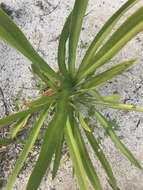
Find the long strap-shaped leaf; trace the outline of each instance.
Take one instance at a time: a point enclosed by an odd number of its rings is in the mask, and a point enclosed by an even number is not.
[[[87,175],[91,183],[94,188],[94,189],[98,190],[102,190],[102,189],[99,179],[97,175],[94,167],[91,160],[87,150],[86,146],[82,137],[79,129],[77,125],[76,125],[74,129],[75,139],[76,139],[80,154],[82,159],[83,165],[85,169]]]
[[[58,62],[59,68],[61,72],[64,76],[67,76],[66,59],[65,61],[66,57],[66,43],[68,39],[70,30],[70,25],[72,12],[71,12],[66,21],[63,28],[60,38],[58,49]]]
[[[66,89],[65,91],[61,93],[61,96],[57,105],[57,111],[54,117],[48,126],[44,137],[40,153],[39,157],[36,163],[36,165],[29,179],[26,190],[37,190],[44,175],[46,171],[50,165],[52,158],[53,155],[55,151],[56,147],[60,140],[60,136],[62,135],[64,131],[64,127],[66,123],[67,118],[68,100],[69,93]]]
[[[16,162],[15,166],[12,172],[12,173],[9,178],[6,187],[7,190],[11,190],[15,182],[16,178],[22,167],[28,155],[28,154],[31,150],[38,136],[40,129],[43,124],[43,123],[47,116],[48,112],[48,110],[49,106],[47,106],[41,114],[38,120],[35,124],[35,125],[31,131],[29,136],[24,147],[24,148],[21,153],[17,161]]]
[[[112,169],[102,150],[101,149],[101,148],[98,142],[92,133],[85,131],[85,133],[95,153],[101,163],[101,164],[105,171],[108,177],[110,182],[114,188],[115,190],[119,190],[119,188],[118,188],[116,180],[112,171]]]
[[[82,113],[79,113],[78,117],[81,125],[83,129],[89,132],[92,132],[90,128],[85,121],[82,115]]]
[[[138,2],[140,0],[128,0],[118,11],[113,14],[111,18],[106,22],[98,33],[88,49],[80,66],[79,72],[89,63],[95,54],[98,48],[102,45],[105,40],[109,35],[112,30],[121,17],[123,16],[125,12],[127,12],[129,8],[131,8],[134,4]]]
[[[84,70],[85,71],[81,72],[78,76],[78,79],[79,81],[84,77],[92,73],[100,66],[104,64],[108,61],[127,44],[128,40],[129,41],[140,32],[143,30],[143,7],[141,7],[124,22],[119,28],[110,38],[94,57]]]
[[[24,127],[28,121],[28,119],[29,119],[31,115],[30,114],[20,119],[19,120],[14,126],[13,125],[10,131],[10,135],[12,139],[16,137],[17,133],[21,130],[20,129]]]
[[[96,112],[96,117],[99,122],[107,132],[109,136],[115,145],[121,152],[123,154],[129,159],[132,164],[140,169],[142,169],[141,165],[140,164],[133,155],[127,148],[120,140],[115,133],[112,127],[112,126],[102,114],[98,112]]]
[[[29,114],[39,111],[43,109],[43,105],[41,106],[41,105],[33,108],[30,108],[26,110],[15,113],[8,116],[0,120],[0,128],[13,122],[13,121],[17,121],[16,120],[24,117],[28,115]]]
[[[60,161],[62,157],[62,151],[64,140],[64,134],[61,134],[59,141],[59,142],[56,146],[55,157],[53,167],[52,175],[52,179],[54,179],[55,178],[60,165]]]
[[[29,102],[30,108],[28,109],[24,109],[26,110],[20,111],[18,112],[10,115],[2,119],[0,119],[0,128],[4,126],[5,125],[7,125],[18,119],[25,117],[30,114],[34,113],[35,112],[39,112],[37,111],[43,110],[44,106],[46,106],[47,103],[47,105],[50,104],[48,103],[52,101],[54,97],[50,97],[44,96],[46,97],[42,97],[30,103]]]
[[[32,63],[37,65],[37,67],[43,70],[49,77],[54,79],[57,78],[57,74],[52,69],[38,54],[31,45],[25,36],[22,32],[10,18],[4,12],[0,7],[0,37],[2,38],[11,45],[19,51],[25,56],[32,61]]]
[[[50,80],[48,76],[45,75],[45,71],[44,73],[43,70],[42,70],[38,67],[36,66],[38,65],[32,64],[31,66],[33,73],[37,75],[40,79],[48,85],[48,87],[52,88],[52,89],[56,90],[57,88],[53,80]]]
[[[70,123],[68,119],[67,124],[65,129],[65,133],[66,141],[69,149],[71,160],[72,158],[73,168],[74,166],[74,171],[78,180],[80,188],[82,189],[80,190],[87,190],[88,188],[88,182],[87,177],[83,164],[79,149],[79,148],[75,139],[71,124]]]
[[[143,112],[143,107],[135,106],[137,105],[128,104],[118,103],[118,102],[103,100],[105,101],[97,101],[95,100],[94,102],[97,106],[98,104],[101,105],[115,109],[124,110],[128,111]]]
[[[77,47],[78,45],[79,37],[81,30],[83,20],[88,3],[88,0],[75,0],[75,3],[74,8],[72,12],[71,21],[69,40],[69,58],[68,62],[69,66],[69,71],[72,77],[75,75],[75,69],[76,53]]]
[[[85,83],[83,86],[83,88],[94,88],[98,85],[100,85],[107,81],[107,80],[111,80],[114,77],[120,74],[126,70],[135,63],[136,63],[136,60],[129,60],[131,61],[126,61],[122,63],[112,67],[112,68],[104,72],[99,74],[87,81]]]

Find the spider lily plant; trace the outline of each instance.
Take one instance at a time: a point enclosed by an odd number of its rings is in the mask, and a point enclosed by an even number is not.
[[[66,143],[68,148],[74,171],[76,177],[81,190],[87,190],[91,188],[98,190],[102,190],[102,185],[92,161],[88,152],[84,137],[86,136],[91,147],[104,170],[108,181],[113,190],[119,190],[112,168],[101,148],[98,138],[94,134],[94,128],[90,126],[89,118],[83,114],[82,109],[88,110],[89,115],[96,117],[97,124],[107,132],[107,134],[118,150],[135,166],[140,169],[142,168],[139,162],[117,136],[111,123],[97,108],[109,108],[121,110],[127,110],[139,112],[143,112],[143,108],[129,104],[123,104],[120,100],[119,95],[114,95],[104,96],[97,91],[97,87],[105,83],[109,80],[125,71],[137,62],[135,59],[126,60],[118,64],[103,72],[97,73],[98,69],[109,62],[130,40],[143,30],[143,6],[133,13],[113,32],[114,27],[125,13],[139,1],[137,0],[128,0],[103,26],[96,36],[83,57],[79,68],[76,64],[77,60],[77,50],[83,21],[88,4],[88,0],[76,0],[72,10],[65,23],[62,31],[60,37],[58,49],[58,60],[59,72],[54,71],[35,50],[19,28],[13,22],[1,8],[0,11],[0,37],[20,52],[31,61],[31,65],[33,72],[47,85],[47,91],[40,97],[28,103],[23,110],[12,114],[0,120],[0,128],[10,124],[9,138],[5,139],[0,139],[0,145],[5,145],[11,143],[17,136],[17,135],[31,118],[34,113],[39,113],[33,127],[28,135],[23,149],[20,154],[10,175],[6,187],[7,190],[12,190],[18,175],[22,167],[34,145],[39,134],[41,128],[45,122],[48,115],[52,109],[53,116],[47,125],[46,121],[46,130],[43,139],[39,156],[27,183],[26,190],[34,190],[38,189],[42,179],[48,168],[52,166],[52,175],[54,179],[58,171],[62,154],[63,144]]]

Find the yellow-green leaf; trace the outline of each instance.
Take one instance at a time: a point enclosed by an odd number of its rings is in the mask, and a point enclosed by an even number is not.
[[[83,88],[94,88],[99,85],[103,84],[109,80],[110,80],[114,77],[120,74],[126,70],[135,63],[136,63],[136,60],[132,59],[134,60],[126,61],[124,62],[115,66],[114,66],[108,70],[99,74],[94,77],[93,77],[87,81],[85,83],[83,86]]]
[[[54,117],[50,123],[49,124],[45,133],[42,145],[38,159],[30,177],[28,182],[26,190],[37,189],[39,186],[44,175],[46,171],[50,165],[52,158],[53,155],[56,149],[57,144],[59,144],[61,135],[63,134],[67,119],[68,101],[69,92],[67,90],[63,90],[65,91],[61,92],[57,105],[57,111]]]
[[[96,54],[92,59],[91,61],[82,72],[78,74],[78,82],[86,76],[94,72],[97,68],[106,63],[116,54],[126,45],[128,41],[129,41],[134,37],[140,32],[143,30],[143,7],[141,7],[133,14],[119,27],[117,31],[115,31],[111,37],[107,41],[103,46]]]
[[[79,72],[87,65],[88,65],[91,60],[94,56],[99,47],[105,42],[106,38],[108,38],[110,33],[116,24],[124,14],[125,13],[130,9],[128,8],[130,8],[136,4],[139,0],[129,0],[124,4],[123,5],[120,9],[115,12],[103,26],[96,36],[95,38],[88,49],[80,66]]]
[[[79,120],[81,124],[81,125],[83,128],[84,129],[89,132],[91,132],[91,129],[90,128],[85,121],[82,115],[82,113],[79,113]]]
[[[98,112],[96,112],[96,117],[99,122],[107,132],[109,136],[115,145],[121,152],[121,153],[125,155],[132,164],[140,169],[142,169],[141,165],[140,164],[137,160],[133,155],[127,148],[120,140],[115,133],[112,126],[102,114]]]
[[[60,165],[60,161],[62,157],[62,151],[64,140],[63,134],[62,134],[59,140],[59,142],[56,146],[55,157],[53,167],[52,175],[52,179],[54,179],[55,178]]]
[[[79,129],[77,125],[75,125],[74,130],[74,135],[77,142],[78,148],[80,153],[84,168],[89,179],[91,183],[94,188],[94,189],[98,190],[102,190],[102,185],[101,187],[100,181],[96,173],[95,169],[88,153],[86,146],[82,137]]]
[[[10,130],[10,135],[12,139],[15,138],[20,129],[24,127],[28,121],[28,119],[29,119],[31,115],[30,114],[20,119],[19,120],[13,127],[12,125],[12,128]]]
[[[72,12],[71,12],[66,21],[63,28],[60,38],[58,49],[58,62],[59,68],[62,74],[65,74],[63,75],[67,76],[66,59],[65,61],[66,57],[66,43],[69,37],[70,27],[71,18]]]
[[[65,133],[66,141],[69,149],[71,160],[72,158],[73,168],[74,166],[74,171],[78,180],[80,188],[83,190],[87,190],[89,188],[88,183],[86,172],[84,168],[82,160],[79,149],[77,144],[73,133],[71,124],[70,123],[68,119],[67,124],[65,128]]]
[[[88,3],[88,0],[75,0],[75,2],[71,17],[70,29],[69,40],[69,57],[68,61],[69,71],[72,77],[74,77],[75,73],[75,66],[76,58],[76,54],[79,38],[79,37],[81,30],[83,20]]]
[[[57,78],[57,75],[53,69],[44,61],[34,49],[30,43],[22,32],[16,25],[7,15],[0,7],[0,37],[6,41],[8,43],[19,51],[31,61],[32,61],[32,63],[37,65],[38,68],[42,69],[45,74],[54,79]]]
[[[13,169],[11,174],[8,179],[8,184],[7,182],[6,188],[7,190],[11,190],[12,189],[14,184],[16,180],[16,178],[22,167],[26,159],[34,144],[38,136],[40,129],[43,124],[45,119],[46,119],[49,109],[48,110],[49,106],[46,106],[46,107],[35,124],[35,125],[31,131],[27,140],[26,141],[24,148],[20,154],[18,160],[16,162],[14,169]]]
[[[119,190],[119,188],[118,188],[116,180],[112,171],[112,169],[108,161],[105,156],[103,151],[102,151],[101,147],[96,139],[93,134],[86,131],[85,132],[85,133],[95,153],[101,163],[101,164],[105,171],[108,177],[110,182],[114,188],[115,190]]]

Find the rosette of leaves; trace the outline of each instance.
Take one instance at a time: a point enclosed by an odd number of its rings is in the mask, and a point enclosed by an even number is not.
[[[43,124],[51,110],[53,113],[51,121],[47,125],[45,133],[42,142],[40,153],[32,172],[27,183],[26,190],[37,190],[43,177],[48,168],[53,164],[52,174],[53,178],[56,176],[62,156],[63,143],[66,142],[72,162],[75,175],[82,190],[87,190],[91,187],[97,190],[102,190],[102,183],[101,183],[91,159],[84,140],[83,135],[86,135],[87,139],[94,151],[95,155],[100,162],[105,172],[108,181],[113,190],[119,189],[110,164],[101,148],[98,140],[94,135],[88,119],[84,117],[82,110],[83,106],[91,115],[95,115],[97,121],[107,134],[118,150],[135,166],[142,169],[140,164],[129,150],[120,140],[113,129],[112,125],[98,109],[101,106],[107,108],[109,107],[114,109],[135,111],[139,112],[143,112],[143,108],[129,104],[123,104],[116,95],[104,96],[97,91],[97,87],[103,84],[109,80],[125,71],[137,62],[135,59],[127,60],[114,66],[103,72],[97,73],[98,69],[109,62],[130,40],[143,30],[143,6],[130,15],[117,29],[113,31],[114,27],[125,13],[139,1],[137,0],[128,0],[103,26],[96,36],[86,52],[79,67],[76,66],[78,44],[83,21],[88,4],[88,0],[75,0],[74,6],[64,25],[60,37],[58,49],[58,60],[59,72],[54,71],[34,49],[30,43],[21,31],[5,13],[0,8],[0,37],[20,52],[31,61],[31,66],[33,71],[47,86],[47,92],[39,98],[30,102],[26,105],[25,109],[1,119],[0,124],[1,128],[7,125],[11,125],[10,135],[9,139],[0,139],[0,146],[5,145],[11,142],[17,135],[21,129],[29,120],[34,113],[38,112],[39,115],[25,142],[24,147],[19,156],[16,162],[13,170],[8,179],[6,189],[11,190],[22,167],[37,138]]]

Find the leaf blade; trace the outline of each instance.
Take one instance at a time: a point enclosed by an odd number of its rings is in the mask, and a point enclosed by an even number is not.
[[[127,43],[129,41],[134,37],[140,32],[143,30],[143,16],[142,11],[143,13],[143,7],[141,7],[133,14],[119,27],[117,31],[115,31],[111,37],[109,39],[97,53],[92,60],[90,64],[86,67],[82,73],[78,75],[78,79],[79,81],[89,74],[94,72],[97,68],[104,64],[111,59],[114,55],[120,51],[120,49],[124,47]]]
[[[114,188],[116,190],[120,189],[118,188],[116,180],[112,171],[112,169],[102,150],[101,149],[101,148],[98,143],[98,142],[95,138],[93,134],[86,131],[85,132],[85,133],[87,137],[87,138],[91,145],[96,155],[101,163],[101,164],[105,171],[108,177],[110,182]]]
[[[136,61],[134,58],[133,60],[127,61],[126,61],[115,66],[114,66],[108,70],[106,70],[106,71],[99,74],[94,77],[93,77],[89,80],[83,85],[83,88],[94,88],[99,85],[103,84],[107,81],[112,79],[114,77],[120,74],[125,71],[134,64],[136,63]]]
[[[56,147],[55,155],[54,166],[53,164],[52,178],[53,180],[55,178],[60,165],[60,161],[62,157],[62,151],[64,140],[64,135],[62,134],[60,138],[59,143]]]
[[[41,149],[40,154],[36,163],[36,165],[33,170],[28,182],[26,190],[37,189],[45,173],[51,162],[52,157],[55,151],[55,147],[59,142],[59,136],[63,133],[65,124],[66,124],[67,117],[68,101],[68,97],[69,93],[66,89],[61,95],[58,102],[57,107],[57,111],[54,117],[49,124],[45,134],[44,137]]]
[[[57,75],[53,69],[44,61],[34,49],[23,33],[21,31],[16,25],[7,15],[0,7],[0,37],[6,41],[15,48],[19,51],[31,61],[32,61],[32,63],[37,65],[38,68],[40,68],[52,78],[54,79],[57,78]]]
[[[83,190],[87,190],[88,189],[87,178],[84,168],[78,147],[73,134],[69,120],[68,119],[67,124],[65,129],[65,133],[66,141],[68,145],[70,153],[71,158],[73,163],[74,169],[74,171],[78,179],[79,184],[81,189]]]
[[[112,126],[106,119],[102,114],[96,111],[96,117],[99,122],[103,127],[107,132],[108,130],[108,134],[111,139],[115,145],[121,152],[132,164],[140,169],[142,169],[141,165],[140,164],[133,155],[127,148],[120,140],[117,136],[112,128]]]
[[[49,97],[45,96],[47,97],[43,97],[33,101],[34,102],[31,102],[29,106],[31,108],[26,109],[22,111],[20,111],[16,113],[14,113],[2,119],[0,119],[0,128],[3,127],[3,126],[13,122],[14,121],[21,118],[38,111],[43,110],[43,107],[47,104],[52,101],[54,97]]]
[[[119,20],[124,14],[126,12],[139,1],[137,0],[129,0],[124,4],[123,5],[120,9],[115,12],[103,26],[94,39],[87,51],[80,66],[79,71],[80,73],[80,69],[81,70],[90,62],[92,58],[95,54],[97,50],[102,44],[108,36],[116,24]]]
[[[47,107],[46,105],[46,107],[40,116],[38,120],[35,124],[35,126],[30,133],[29,138],[27,140],[23,150],[22,151],[19,156],[18,160],[17,160],[14,168],[11,175],[9,177],[6,187],[7,190],[11,190],[16,180],[16,178],[18,174],[19,173],[21,168],[22,168],[23,164],[25,161],[35,142],[39,133],[40,129],[43,124],[44,121],[47,116],[49,109],[48,111],[49,106]]]
[[[87,6],[88,2],[88,0],[75,0],[74,8],[73,9],[71,19],[70,33],[69,38],[69,58],[68,60],[69,72],[72,78],[75,74],[75,69],[76,53],[77,47],[78,45],[79,37],[81,30],[83,20]]]
[[[91,160],[87,150],[86,146],[82,137],[79,129],[78,126],[75,126],[74,130],[74,134],[77,142],[77,146],[78,145],[82,160],[84,168],[89,179],[94,188],[94,189],[101,190],[102,190],[102,188],[100,182],[100,181],[97,175],[94,167]],[[86,129],[85,131],[87,132]],[[89,131],[88,133],[90,133]]]
[[[66,43],[68,39],[70,30],[70,24],[72,12],[71,12],[66,21],[63,28],[60,38],[58,49],[58,62],[59,68],[62,74],[66,76],[67,76],[67,71],[65,59],[66,57]]]
[[[31,115],[30,114],[20,119],[10,130],[10,135],[12,139],[15,138],[20,129],[24,127],[28,121]]]

